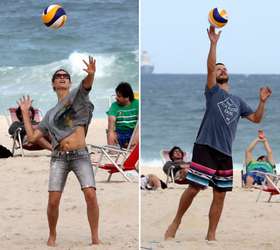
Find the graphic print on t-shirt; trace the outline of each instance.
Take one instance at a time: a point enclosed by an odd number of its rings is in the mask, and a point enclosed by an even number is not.
[[[56,114],[54,118],[54,122],[55,126],[56,126],[60,129],[62,129],[66,127],[68,128],[72,128],[73,126],[73,120],[76,113],[72,106],[73,105],[67,105],[69,106],[64,106],[62,110],[61,110]]]
[[[224,119],[227,125],[228,125],[237,118],[238,118],[239,114],[239,109],[238,107],[230,97],[229,97],[224,100],[220,102],[217,104],[222,116]]]

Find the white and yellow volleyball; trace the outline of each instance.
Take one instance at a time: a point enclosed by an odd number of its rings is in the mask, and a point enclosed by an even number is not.
[[[58,29],[62,27],[65,23],[67,19],[67,17],[66,13],[63,8],[59,5],[55,4],[53,4],[44,9],[44,10],[41,17],[42,18],[42,22],[48,27],[50,27],[54,29]]]
[[[209,13],[208,18],[210,25],[211,25],[217,28],[221,28],[227,24],[228,20],[228,15],[225,9],[215,8],[213,8]]]

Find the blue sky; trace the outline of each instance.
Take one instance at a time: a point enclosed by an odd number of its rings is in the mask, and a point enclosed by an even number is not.
[[[229,23],[223,28],[218,47],[217,60],[225,63],[228,69],[229,73],[262,74],[280,74],[280,11],[280,1],[274,0],[269,1],[237,0],[232,1],[198,0],[195,1],[191,0],[141,0],[141,27],[141,49],[149,52],[152,61],[155,66],[155,73],[206,73],[206,61],[209,48],[209,42],[206,30],[209,25],[207,17],[209,10],[215,7],[223,8],[227,10],[229,17]]]

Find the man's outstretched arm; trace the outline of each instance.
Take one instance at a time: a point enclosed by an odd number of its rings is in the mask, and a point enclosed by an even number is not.
[[[257,144],[260,140],[261,139],[257,138],[253,140],[250,144],[245,151],[245,161],[246,165],[251,161],[253,160],[253,153],[252,153]]]
[[[83,87],[86,89],[91,89],[91,88],[93,84],[95,74],[96,70],[96,63],[95,59],[94,59],[90,56],[89,55],[89,60],[88,64],[84,59],[83,61],[85,64],[87,68],[86,69],[82,69],[88,74],[83,80]]]
[[[264,138],[263,143],[264,143],[264,147],[266,151],[268,160],[270,163],[270,164],[275,165],[275,161],[273,157],[273,153],[267,138]]]
[[[219,39],[221,32],[220,30],[217,35],[215,32],[215,27],[211,26],[210,27],[207,31],[210,42],[210,47],[207,62],[207,85],[208,89],[211,89],[216,83],[216,74],[215,70],[216,64],[216,51],[217,43]]]
[[[264,112],[265,108],[265,104],[268,99],[272,93],[271,89],[268,87],[262,87],[260,90],[260,95],[259,104],[256,111],[248,116],[246,118],[251,121],[255,123],[260,123],[262,119]]]

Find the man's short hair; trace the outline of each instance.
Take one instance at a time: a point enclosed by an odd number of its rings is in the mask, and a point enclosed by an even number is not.
[[[257,160],[258,161],[263,160],[268,161],[268,159],[266,155],[262,155],[258,157]]]
[[[221,65],[225,66],[225,64],[220,62],[219,62],[215,64],[217,65],[215,66]]]
[[[116,87],[115,92],[120,94],[121,96],[125,98],[129,98],[129,99],[131,103],[134,99],[134,94],[132,89],[129,83],[125,82],[122,82]]]
[[[173,162],[174,158],[173,160],[173,154],[175,150],[179,150],[180,151],[182,155],[182,160],[184,155],[184,154],[183,150],[179,147],[178,146],[174,146],[169,152],[169,157]]]

